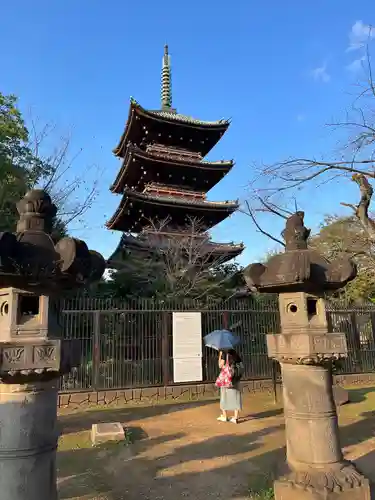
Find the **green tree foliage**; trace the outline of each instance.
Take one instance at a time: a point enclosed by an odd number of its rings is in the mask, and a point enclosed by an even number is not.
[[[375,298],[375,251],[373,243],[367,232],[358,218],[354,215],[349,217],[330,216],[325,219],[321,225],[319,233],[310,238],[309,245],[330,260],[333,260],[345,254],[352,258],[356,263],[358,270],[358,274],[356,278],[346,286],[342,292],[339,292],[339,297],[349,302],[358,302]]]
[[[6,96],[0,93],[0,230],[14,230],[17,216],[15,203],[23,196],[27,189],[33,186],[39,177],[44,175],[44,169],[49,167],[43,165],[32,153],[28,145],[28,132],[20,112],[16,106],[17,100],[14,95]]]
[[[17,98],[13,95],[5,95],[0,92],[0,231],[15,231],[18,216],[16,208],[16,204],[27,190],[43,184],[47,180],[53,178],[56,169],[51,162],[40,157],[30,148],[29,133],[21,113],[17,106]],[[57,239],[66,234],[65,225],[61,218],[57,218],[54,224],[53,237]]]
[[[232,296],[245,285],[242,275],[242,268],[237,264],[229,263],[206,269],[198,268],[188,270],[182,269],[178,272],[171,273],[165,261],[155,253],[147,257],[129,253],[124,258],[123,266],[121,270],[111,272],[110,279],[106,284],[99,284],[98,289],[109,295],[120,297],[136,297],[165,299],[178,297],[185,298],[192,298],[206,300],[218,300]]]
[[[150,222],[150,226],[145,228],[138,236],[136,240],[130,235],[124,236],[123,246],[110,258],[117,271],[112,272],[111,281],[108,286],[112,293],[119,296],[153,297],[163,299],[186,298],[208,300],[217,300],[231,296],[240,288],[245,285],[240,267],[233,263],[226,262],[228,256],[222,246],[219,253],[217,246],[211,242],[210,236],[201,220],[192,217],[185,226],[178,228],[170,225],[170,218],[160,221]],[[139,250],[130,250],[130,245],[134,245]]]

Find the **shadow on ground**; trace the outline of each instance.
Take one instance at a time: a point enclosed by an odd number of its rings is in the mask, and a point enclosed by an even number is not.
[[[272,409],[256,413],[250,413],[242,418],[241,421],[243,422],[247,421],[264,419],[269,418],[281,416],[283,413],[283,409],[281,408],[276,408]]]
[[[196,408],[216,404],[218,403],[209,399],[208,401],[201,401],[171,404],[161,404],[153,406],[143,406],[116,408],[106,408],[99,410],[93,410],[77,413],[59,415],[59,423],[62,434],[75,433],[90,429],[93,423],[120,422],[124,424],[129,421],[134,419],[134,414],[138,420],[142,420],[181,411],[192,408]]]
[[[262,444],[262,437],[280,431],[281,426],[273,426],[243,435],[226,435],[210,438],[202,442],[173,447],[174,443],[184,437],[183,433],[142,440],[130,446],[119,444],[96,448],[80,449],[58,452],[58,472],[62,479],[59,486],[61,499],[73,498],[90,494],[95,495],[111,493],[113,499],[120,499],[123,494],[127,499],[152,498],[172,499],[183,497],[188,497],[205,500],[209,490],[214,498],[230,498],[235,494],[248,494],[248,484],[238,486],[237,469],[244,466],[240,456],[251,451],[256,451]],[[262,467],[270,468],[270,459],[275,463],[280,462],[284,450],[278,449],[268,455],[262,455],[246,466],[250,470]],[[169,451],[155,460],[144,455],[147,450],[166,443],[173,445],[168,447]],[[207,461],[219,459],[224,466],[206,470],[198,465]],[[233,466],[225,467],[226,459],[239,455],[239,462]],[[185,472],[185,464],[193,465],[194,472]],[[214,490],[224,482],[226,488],[220,487],[217,495]],[[171,475],[167,472],[172,470],[176,471]]]
[[[250,414],[245,424],[236,428],[237,434],[218,435],[193,442],[194,430],[185,428],[181,417],[180,432],[148,438],[139,427],[132,431],[135,441],[131,446],[117,445],[93,449],[89,446],[78,449],[63,450],[58,453],[58,469],[61,480],[59,487],[61,500],[75,498],[112,500],[150,498],[168,500],[183,498],[205,500],[209,498],[246,500],[253,484],[271,485],[274,478],[285,472],[284,424],[280,407]],[[91,422],[104,421],[123,421],[138,420],[191,408],[213,404],[197,402],[169,407],[137,408],[136,417],[132,408],[95,412],[89,412],[84,415],[70,415],[62,418],[65,432],[74,432],[90,428]],[[375,411],[362,411],[358,416],[356,406],[352,403],[343,409],[341,418],[350,423],[340,428],[342,448],[359,445],[375,437]],[[375,450],[371,449],[356,461],[359,469],[375,482]],[[367,408],[364,403],[370,393],[375,392],[375,387],[350,390],[351,401],[359,403],[358,410]],[[257,428],[268,418],[276,418],[267,422],[264,428]],[[251,425],[254,420],[254,430],[247,432]]]
[[[79,498],[91,494],[100,495],[107,495],[103,498],[121,498],[121,496],[113,496],[113,474],[107,470],[105,465],[117,458],[123,465],[128,461],[132,460],[137,454],[141,454],[149,448],[168,442],[182,438],[185,434],[182,433],[178,434],[166,435],[150,439],[141,439],[141,443],[136,443],[136,451],[133,445],[120,443],[104,445],[92,448],[88,440],[84,443],[84,447],[71,450],[59,451],[57,458],[57,469],[59,478],[59,499]],[[125,466],[123,471],[116,471],[120,473],[130,473]]]
[[[349,389],[349,399],[351,403],[357,403],[364,402],[367,398],[368,395],[374,392],[375,392],[375,387],[363,387],[365,388],[361,388]]]

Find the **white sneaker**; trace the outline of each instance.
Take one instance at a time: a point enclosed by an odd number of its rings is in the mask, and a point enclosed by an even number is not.
[[[217,420],[221,422],[227,422],[228,420],[227,418],[222,415],[218,417]]]
[[[230,419],[230,422],[236,424],[238,424],[238,419],[237,419],[233,417],[233,418]]]

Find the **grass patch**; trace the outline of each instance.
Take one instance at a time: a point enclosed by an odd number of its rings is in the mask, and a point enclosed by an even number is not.
[[[251,500],[274,500],[274,490],[273,488],[274,474],[253,474],[250,479],[249,496]]]
[[[57,470],[60,481],[59,488],[59,498],[63,499],[82,498],[99,498],[108,499],[112,498],[112,492],[113,488],[112,479],[112,474],[108,465],[113,460],[119,461],[128,459],[132,453],[130,445],[133,441],[133,434],[131,430],[127,430],[125,440],[119,441],[109,441],[94,447],[92,445],[90,435],[90,431],[83,431],[60,436],[57,457]]]
[[[74,433],[67,434],[60,436],[58,444],[58,452],[81,450],[85,449],[88,450],[93,447],[91,441],[90,431],[87,430]],[[118,441],[110,441],[94,447],[98,450],[102,449],[107,450],[115,449],[118,447],[128,446],[132,444],[137,437],[137,435],[140,431],[130,428],[125,430],[125,439]]]
[[[273,488],[267,488],[269,489],[263,490],[260,492],[254,493],[250,493],[250,498],[253,500],[274,500],[274,492]]]
[[[62,435],[60,437],[58,443],[58,451],[70,451],[82,449],[90,449],[92,445],[91,446],[90,431],[88,430],[83,431]]]
[[[345,387],[349,393],[349,403],[339,408],[338,411],[339,417],[341,421],[345,426],[345,420],[351,421],[352,420],[358,420],[370,417],[375,405],[375,387],[371,386],[367,387],[352,387]]]

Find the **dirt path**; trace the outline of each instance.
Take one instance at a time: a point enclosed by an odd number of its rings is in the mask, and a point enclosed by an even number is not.
[[[238,425],[217,422],[217,403],[210,402],[187,405],[125,409],[61,416],[64,432],[59,453],[59,483],[61,499],[100,500],[140,499],[169,500],[180,498],[189,498],[199,500],[210,498],[242,499],[249,498],[249,487],[260,489],[277,473],[277,463],[282,463],[284,455],[284,430],[282,413],[267,396],[247,396],[246,413],[250,417]],[[373,392],[357,393],[358,402],[342,408],[341,414],[342,435],[348,458],[357,458],[368,474],[374,467],[370,464],[375,458],[375,415],[368,411],[369,406],[374,407],[375,399]],[[88,436],[92,421],[120,421],[132,431],[134,443],[129,446],[119,445],[100,450],[91,448]]]

